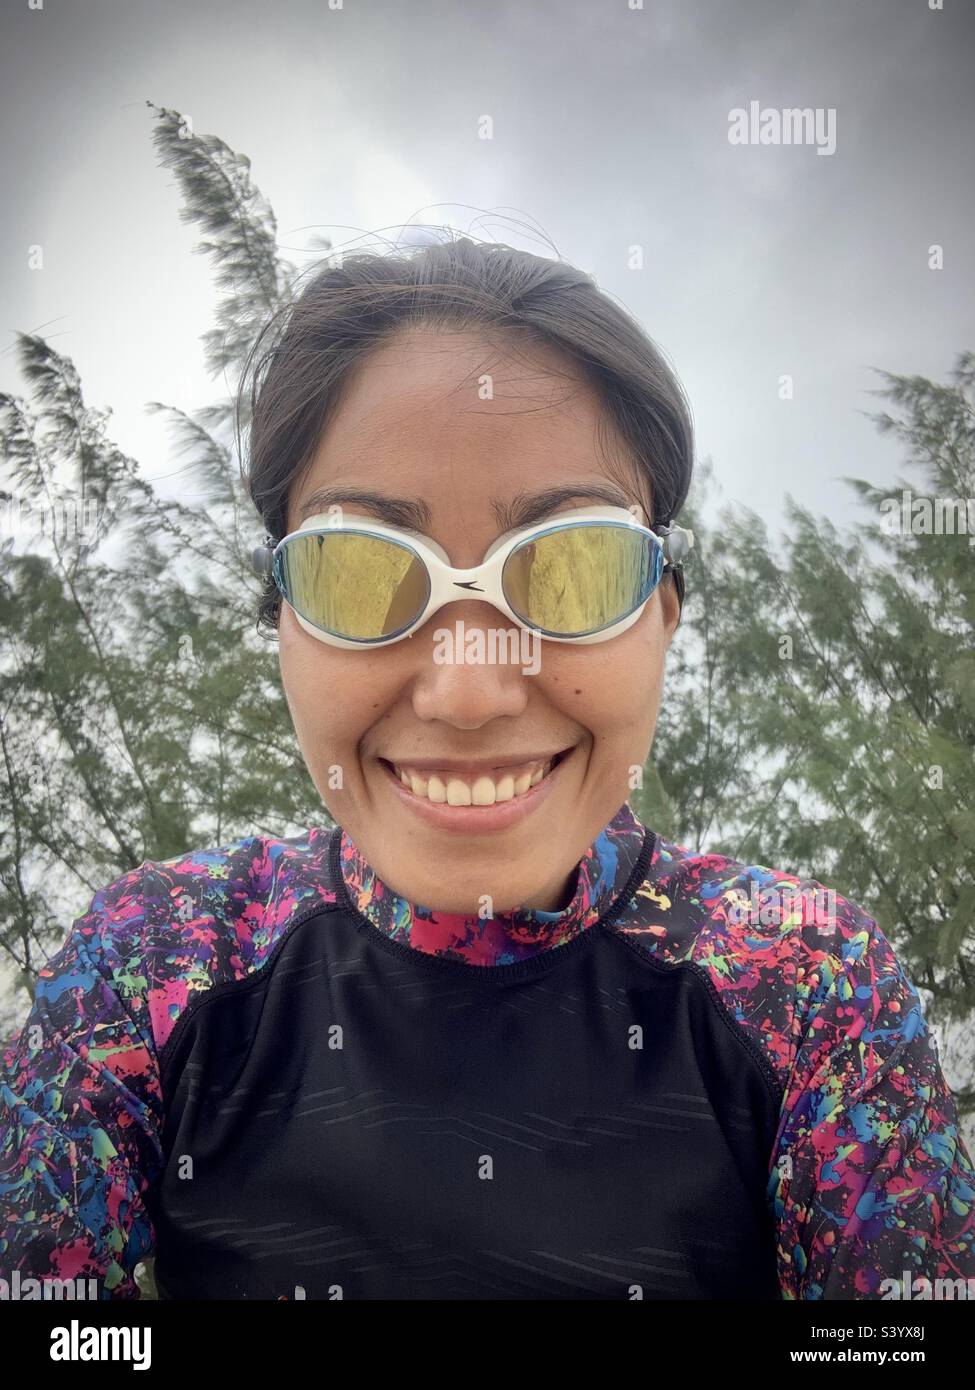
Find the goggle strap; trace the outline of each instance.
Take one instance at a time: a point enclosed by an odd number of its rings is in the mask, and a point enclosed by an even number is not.
[[[251,565],[258,577],[265,577],[270,576],[272,570],[274,542],[270,533],[266,533],[264,544],[254,547],[250,554]]]

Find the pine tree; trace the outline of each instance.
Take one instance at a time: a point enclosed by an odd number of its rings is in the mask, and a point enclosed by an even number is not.
[[[40,338],[21,334],[17,341],[20,368],[33,399],[0,395],[5,483],[0,500],[13,524],[0,552],[0,941],[28,990],[37,969],[97,888],[146,859],[166,859],[196,845],[220,845],[247,833],[286,834],[327,817],[297,749],[282,693],[274,647],[254,630],[258,582],[247,557],[262,536],[256,511],[243,493],[233,449],[234,406],[227,400],[192,416],[152,401],[173,426],[198,502],[162,498],[108,437],[108,412],[87,406],[74,365]],[[205,336],[208,369],[216,378],[234,379],[260,327],[284,301],[295,269],[277,257],[274,216],[250,183],[247,161],[213,137],[190,133],[177,112],[153,107],[159,161],[175,171],[185,202],[180,215],[199,224],[206,235],[198,247],[217,267],[217,327]]]
[[[885,489],[848,477],[865,512],[863,522],[846,533],[787,499],[787,529],[773,541],[759,515],[747,508],[726,508],[711,532],[698,520],[683,644],[670,676],[654,757],[671,810],[671,834],[700,846],[710,825],[717,829],[709,849],[816,879],[859,902],[882,924],[916,983],[929,995],[931,1018],[944,1023],[969,1019],[975,1009],[975,778],[975,499],[975,378],[975,354],[961,353],[948,385],[886,373],[877,394],[891,400],[900,413],[874,413],[874,423],[906,444],[913,480]],[[955,1091],[964,1111],[975,1103],[975,1087]],[[935,522],[940,504],[952,530]],[[904,511],[903,492],[912,493],[913,511]]]

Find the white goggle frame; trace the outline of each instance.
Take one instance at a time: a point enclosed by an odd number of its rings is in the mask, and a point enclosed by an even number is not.
[[[369,639],[346,639],[314,624],[288,603],[302,628],[325,643],[350,650],[386,646],[412,636],[444,605],[474,596],[493,605],[515,625],[553,641],[587,644],[605,641],[624,632],[638,620],[659,582],[629,614],[599,630],[579,636],[555,635],[524,622],[507,603],[502,587],[502,571],[510,553],[530,539],[597,521],[644,532],[660,548],[665,562],[659,575],[682,568],[682,560],[694,545],[693,531],[677,526],[663,526],[656,532],[638,522],[627,508],[609,505],[594,505],[559,514],[550,520],[514,530],[497,538],[474,569],[453,569],[447,552],[435,541],[421,533],[356,515],[318,513],[306,519],[299,528],[280,540],[271,552],[266,546],[255,552],[255,568],[270,572],[278,554],[290,539],[303,534],[359,531],[393,540],[415,554],[425,566],[431,583],[427,604],[412,624],[393,635]]]

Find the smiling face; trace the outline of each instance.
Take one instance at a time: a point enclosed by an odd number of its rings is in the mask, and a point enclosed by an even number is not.
[[[445,662],[434,634],[461,622],[469,641],[478,630],[490,652],[493,632],[513,630],[509,618],[484,601],[466,597],[437,611],[412,637],[375,649],[348,650],[327,645],[304,630],[283,600],[278,633],[282,680],[303,757],[325,805],[389,888],[413,902],[446,912],[477,912],[487,894],[494,913],[528,906],[556,910],[566,904],[579,859],[629,795],[630,770],[646,761],[657,719],[665,655],[680,613],[672,584],[659,584],[635,625],[609,641],[585,644],[532,639],[539,666],[501,661]],[[549,515],[613,498],[624,507],[638,501],[651,517],[649,487],[635,466],[619,463],[609,473],[600,463],[596,426],[607,423],[595,392],[558,352],[545,348],[494,347],[480,333],[415,330],[401,334],[370,355],[352,377],[305,473],[290,489],[287,525],[297,530],[306,503],[319,488],[333,489],[344,513],[415,527],[443,547],[455,568],[474,568],[526,497],[557,488],[570,490]],[[383,494],[420,508],[424,524],[346,498],[345,490]],[[469,786],[475,803],[497,795],[495,806],[438,804],[429,799],[449,790],[449,802],[462,801]],[[552,754],[565,752],[555,767],[526,792],[522,790]],[[418,777],[419,795],[406,787],[389,764]]]

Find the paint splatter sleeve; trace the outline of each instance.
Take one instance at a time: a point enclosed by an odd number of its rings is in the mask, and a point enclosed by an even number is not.
[[[975,1280],[975,1173],[959,1132],[956,1103],[946,1083],[918,995],[876,922],[855,907],[840,946],[816,954],[804,972],[795,1024],[799,1040],[787,1084],[769,1185],[777,1226],[777,1260],[784,1299],[869,1299],[917,1297],[923,1280]],[[943,1296],[965,1297],[964,1284]]]
[[[138,1298],[133,1272],[137,1263],[152,1252],[154,1236],[144,1196],[161,1163],[162,1102],[139,953],[124,950],[134,924],[139,937],[137,871],[96,894],[87,913],[75,921],[62,948],[40,972],[35,999],[19,1035],[4,1049],[0,1071],[0,1277],[41,1278],[97,1280],[98,1298]]]

